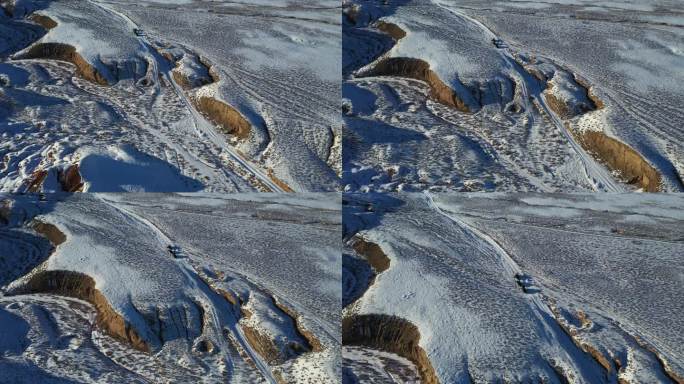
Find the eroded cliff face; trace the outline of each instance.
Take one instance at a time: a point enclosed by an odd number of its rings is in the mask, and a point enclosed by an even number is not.
[[[251,130],[251,126],[247,120],[235,109],[229,105],[212,97],[204,96],[199,96],[194,99],[196,108],[210,120],[221,127],[226,134],[230,134],[242,139],[248,138]]]
[[[657,192],[661,191],[661,176],[657,170],[652,166],[636,151],[629,146],[616,139],[610,137],[601,132],[595,131],[585,131],[578,134],[580,142],[584,148],[597,158],[609,166],[609,168],[618,171],[621,177],[629,184],[635,185],[647,192]]]
[[[46,59],[66,61],[72,63],[76,68],[76,73],[85,79],[94,83],[105,86],[109,85],[107,79],[100,73],[78,53],[74,47],[70,45],[61,43],[38,43],[33,46],[26,52],[20,55],[18,59]]]
[[[150,352],[151,350],[148,344],[131,325],[127,323],[123,317],[113,309],[111,305],[100,291],[95,288],[95,282],[91,277],[81,273],[70,271],[50,270],[52,271],[40,271],[34,274],[30,278],[16,293],[46,293],[77,298],[91,303],[97,311],[96,324],[108,334],[113,337],[128,344],[139,351]]]
[[[393,57],[382,59],[374,65],[372,69],[363,74],[367,76],[392,76],[408,78],[424,81],[429,85],[431,98],[438,102],[457,109],[463,112],[470,112],[470,108],[462,98],[441,80],[435,72],[430,69],[430,65],[424,60],[413,58],[407,58]]]
[[[45,293],[77,298],[88,302],[93,305],[97,313],[95,321],[96,325],[109,335],[128,344],[139,351],[150,352],[150,347],[139,334],[111,305],[103,294],[97,289],[95,279],[85,274],[73,271],[61,270],[46,270],[45,265],[47,259],[36,266],[25,277],[20,280],[18,285],[8,290],[10,295],[22,294]],[[28,224],[34,231],[47,239],[52,246],[50,256],[61,245],[67,241],[67,235],[54,224],[40,219],[34,219]]]
[[[364,346],[393,353],[406,358],[414,363],[418,369],[423,383],[437,384],[439,381],[426,353],[419,344],[420,340],[420,333],[417,327],[407,320],[394,316],[380,314],[351,315],[343,319],[342,328],[343,344]]]
[[[556,115],[563,119],[566,126],[584,149],[590,153],[593,157],[617,173],[622,182],[636,186],[647,192],[657,192],[661,190],[661,175],[640,153],[628,145],[615,138],[609,136],[602,131],[586,129],[580,130],[577,126],[577,119],[583,116],[605,108],[605,104],[595,93],[591,85],[576,74],[567,72],[559,67],[550,73],[537,69],[535,65],[527,64],[526,69],[538,79],[546,88],[543,93],[546,102]]]

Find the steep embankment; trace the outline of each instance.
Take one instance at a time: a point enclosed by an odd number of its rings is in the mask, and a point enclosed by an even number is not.
[[[430,97],[434,100],[440,103],[457,109],[463,112],[470,112],[470,108],[457,94],[454,90],[443,82],[435,72],[431,70],[428,62],[417,58],[397,57],[386,57],[384,54],[370,69],[360,72],[359,76],[390,76],[407,78],[424,81],[430,88]],[[395,40],[395,44],[399,44],[400,40],[406,36],[406,32],[400,27],[395,24],[382,21],[375,24],[377,29],[389,35]]]
[[[229,105],[212,97],[206,96],[199,96],[193,99],[196,108],[211,121],[221,127],[226,134],[230,134],[242,139],[248,138],[250,133],[251,126],[247,120],[235,109]]]
[[[415,364],[420,374],[423,383],[440,383],[426,353],[419,344],[420,340],[420,330],[409,321],[399,317],[381,314],[356,314],[353,309],[343,318],[342,331],[343,345],[362,346],[396,354],[409,360]],[[351,239],[351,245],[355,252],[365,260],[372,268],[374,273],[368,282],[367,290],[372,286],[377,276],[390,268],[391,260],[383,250],[381,246],[361,236],[357,235]]]
[[[105,86],[109,84],[107,80],[89,63],[76,51],[76,48],[70,45],[61,43],[38,43],[28,49],[28,51],[18,56],[17,59],[45,59],[66,61],[72,63],[76,68],[76,73],[83,78],[94,83]]]
[[[135,329],[119,314],[115,311],[102,293],[97,289],[95,280],[91,277],[78,272],[63,270],[44,270],[43,263],[33,270],[18,287],[11,290],[8,294],[21,294],[46,293],[77,298],[91,303],[95,308],[97,315],[95,321],[96,325],[113,337],[129,344],[135,349],[145,352],[150,352],[150,347],[139,335]],[[67,241],[67,236],[59,228],[52,224],[38,220],[33,220],[32,227],[35,231],[49,240],[53,247],[53,251],[60,245]]]
[[[162,56],[174,65],[171,75],[174,82],[189,94],[189,98],[196,109],[212,122],[222,128],[223,132],[244,139],[250,137],[251,125],[240,112],[228,104],[213,97],[195,91],[207,85],[216,83],[220,80],[217,70],[205,59],[188,51],[178,55],[171,51],[160,51]]]
[[[658,171],[645,160],[639,153],[629,146],[618,140],[610,137],[602,132],[596,131],[586,131],[578,134],[580,144],[588,151],[597,158],[609,166],[612,170],[617,170],[628,184],[636,185],[648,192],[657,192],[661,191],[661,176]]]
[[[581,146],[593,156],[612,170],[617,172],[624,182],[637,186],[647,192],[658,192],[661,188],[661,174],[639,153],[628,145],[597,130],[578,130],[573,125],[573,119],[592,112],[605,108],[605,104],[593,91],[588,82],[580,78],[576,74],[572,74],[559,85],[554,82],[559,76],[554,75],[552,79],[546,79],[546,88],[544,95],[547,104],[564,122]],[[574,97],[568,97],[568,92],[563,93],[563,86],[574,89]]]
[[[89,302],[95,307],[97,314],[95,321],[100,328],[113,337],[129,344],[135,349],[145,352],[150,352],[150,347],[139,335],[135,329],[129,324],[115,311],[101,292],[96,288],[94,279],[84,274],[72,271],[53,270],[51,271],[40,271],[34,274],[30,278],[16,293],[46,293],[77,298]]]
[[[470,112],[468,105],[448,86],[441,80],[435,72],[430,69],[430,65],[425,61],[420,59],[399,57],[381,59],[366,75],[369,76],[392,76],[408,78],[424,81],[430,86],[430,97],[434,100],[440,103],[457,109],[463,112]]]
[[[420,333],[417,327],[410,322],[399,317],[380,314],[351,315],[343,319],[342,328],[343,345],[359,345],[390,352],[406,358],[414,363],[418,369],[423,383],[430,384],[435,384],[439,381],[426,353],[419,345]]]
[[[73,164],[66,169],[59,172],[58,180],[63,191],[68,192],[82,192],[84,185],[79,169],[79,164]]]
[[[29,48],[27,51],[17,57],[19,59],[45,59],[66,61],[71,63],[76,67],[78,75],[91,82],[102,85],[109,85],[108,81],[89,63],[77,52],[75,47],[67,44],[50,42],[51,43],[38,43]],[[49,31],[57,27],[58,23],[48,16],[34,13],[27,18]]]
[[[240,327],[252,348],[271,366],[283,364],[287,360],[293,359],[307,352],[320,352],[322,348],[320,342],[309,332],[302,327],[297,320],[297,315],[290,309],[278,303],[276,299],[271,296],[270,298],[268,319],[279,318],[278,325],[284,333],[280,335],[275,335],[265,330],[258,324],[251,324],[250,320],[255,314],[243,306],[249,303],[243,303],[241,310],[242,318],[240,322]],[[265,315],[260,312],[257,316],[261,319]]]
[[[27,18],[35,23],[40,25],[47,30],[53,29],[53,28],[57,27],[58,23],[49,17],[41,14],[34,13]]]
[[[50,178],[57,181],[62,191],[71,193],[78,192],[82,192],[85,185],[80,172],[80,168],[78,164],[72,164],[66,167],[57,167],[49,169],[39,169],[35,171],[28,177],[24,181],[24,190],[30,193],[34,193],[43,191],[43,187],[46,181]]]
[[[353,249],[360,255],[362,255],[378,274],[383,272],[390,267],[390,260],[379,245],[364,238],[357,235],[353,240]]]

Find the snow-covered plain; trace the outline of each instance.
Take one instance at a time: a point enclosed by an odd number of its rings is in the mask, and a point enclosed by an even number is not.
[[[425,352],[440,383],[482,382],[669,383],[684,378],[682,305],[684,266],[684,197],[679,195],[529,194],[425,194],[394,195],[350,194],[344,196],[343,224],[346,247],[343,270],[345,317],[392,315],[411,322],[420,330],[419,345]],[[352,245],[360,238],[378,245],[389,259],[389,269],[375,272],[371,281],[358,278],[366,256]],[[343,355],[346,369],[384,380],[385,374],[374,359],[352,351]],[[528,283],[516,283],[516,276],[527,275]],[[367,331],[368,340],[378,336]]]
[[[683,62],[682,32],[675,20],[683,14],[680,1],[621,2],[607,1],[489,1],[409,0],[386,2],[346,0],[343,30],[343,96],[346,104],[343,169],[343,183],[347,191],[494,191],[537,191],[542,192],[619,191],[639,189],[626,183],[628,178],[612,169],[579,142],[577,135],[585,131],[598,131],[631,147],[661,175],[660,190],[684,191],[681,177],[684,167],[682,148],[682,70]],[[427,83],[397,75],[374,75],[373,70],[389,59],[421,59],[466,104],[467,112],[435,102]],[[548,99],[549,93],[577,110],[570,116],[562,116]],[[382,32],[384,22],[399,27],[406,35],[392,37]],[[587,98],[586,87],[605,105],[593,111]],[[501,47],[492,43],[495,38],[503,39]]]
[[[49,181],[73,164],[80,164],[87,156],[99,156],[102,165],[97,175],[81,174],[85,182],[83,190],[114,192],[122,190],[175,192],[204,190],[210,192],[258,191],[337,191],[341,167],[340,68],[341,47],[339,5],[332,1],[304,2],[280,1],[229,2],[177,1],[79,1],[6,0],[2,2],[0,48],[0,157],[0,191],[59,190],[59,183]],[[75,74],[74,66],[57,60],[27,58],[34,49],[52,44],[67,44],[110,85],[94,84]],[[195,100],[206,96],[228,105],[251,128],[243,137],[225,133],[201,112]],[[134,168],[116,157],[122,150],[137,158]],[[147,176],[147,184],[144,179],[121,180],[125,173]],[[44,170],[49,173],[43,184],[32,185]],[[137,36],[133,29],[143,29],[146,36]],[[51,26],[39,17],[47,17],[57,25]],[[180,74],[192,80],[187,88]]]
[[[0,300],[0,352],[0,381],[22,382],[39,376],[48,380],[77,380],[81,382],[300,382],[335,383],[341,375],[340,338],[340,199],[338,194],[271,195],[143,194],[5,195],[1,197],[0,258],[3,265]],[[111,330],[95,324],[95,307],[83,301],[89,298],[57,296],[44,291],[30,291],[39,276],[57,276],[54,271],[70,271],[89,276],[114,311],[139,335],[150,352],[145,352],[124,340],[111,336]],[[63,242],[51,230],[41,230],[37,223],[53,225],[64,235]],[[40,233],[47,234],[52,246]]]

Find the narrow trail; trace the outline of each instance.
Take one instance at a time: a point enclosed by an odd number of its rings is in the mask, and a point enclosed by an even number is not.
[[[286,192],[276,183],[258,166],[245,158],[234,148],[226,142],[226,138],[221,135],[215,130],[214,125],[207,121],[202,114],[198,112],[183,91],[170,74],[171,70],[166,63],[154,49],[145,36],[139,36],[138,39],[142,47],[147,53],[149,57],[148,61],[153,67],[153,77],[157,79],[160,73],[168,83],[172,85],[174,91],[186,107],[191,114],[193,126],[195,131],[201,139],[208,139],[219,148],[223,149],[228,157],[235,163],[241,167],[248,173],[254,176],[259,182],[267,187],[272,192]],[[94,0],[88,0],[92,4],[121,19],[126,23],[131,31],[134,29],[142,29],[134,21],[124,14],[106,5]],[[206,165],[207,164],[198,158],[197,160]],[[228,170],[222,169],[224,173],[228,174]]]
[[[585,378],[603,378],[603,374],[597,363],[593,360],[573,342],[557,322],[553,313],[549,307],[544,301],[541,292],[525,295],[529,304],[544,332],[542,334],[550,345],[558,346],[565,352],[566,356],[572,362],[576,372]],[[493,256],[499,259],[506,274],[513,280],[516,274],[524,274],[523,268],[490,236],[454,215],[450,215],[441,209],[435,202],[433,196],[426,190],[424,194],[429,208],[452,222],[475,240],[478,250],[487,255]],[[536,283],[543,290],[538,281]]]
[[[239,316],[231,311],[221,311],[218,307],[218,303],[225,303],[223,299],[200,278],[199,274],[191,264],[185,259],[176,259],[177,263],[181,270],[187,277],[189,281],[192,281],[196,288],[204,292],[208,301],[211,303],[211,313],[215,336],[215,339],[220,342],[220,350],[225,351],[230,351],[232,347],[223,335],[222,327],[229,329],[231,333],[256,366],[259,371],[269,384],[277,384],[277,380],[273,375],[269,366],[253,348],[238,325]],[[153,231],[161,244],[172,245],[176,243],[170,238],[158,227],[155,224],[134,212],[128,209],[121,207],[117,202],[108,200],[104,197],[99,197],[102,202],[124,215],[134,220]],[[234,368],[235,363],[227,355],[225,361],[228,367]]]
[[[623,185],[613,178],[609,170],[599,163],[589,154],[585,151],[565,125],[562,120],[548,105],[544,97],[541,97],[542,91],[535,86],[530,93],[530,85],[535,83],[529,81],[529,75],[518,64],[510,51],[510,47],[498,50],[510,69],[517,72],[519,77],[524,81],[521,82],[524,102],[531,98],[549,118],[570,144],[573,150],[582,162],[584,174],[597,191],[614,192],[625,192],[626,188]],[[437,6],[473,24],[483,31],[490,38],[501,38],[481,22],[469,16],[464,13],[443,5],[438,2],[434,2]]]

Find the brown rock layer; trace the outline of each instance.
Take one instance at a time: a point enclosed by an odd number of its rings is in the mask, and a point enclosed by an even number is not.
[[[213,83],[216,83],[220,81],[220,77],[214,66],[205,58],[201,56],[198,56],[198,60],[201,64],[207,68],[207,71]]]
[[[357,236],[354,241],[353,248],[359,255],[364,256],[370,265],[374,268],[377,273],[380,273],[388,269],[390,265],[390,260],[379,245]]]
[[[604,102],[593,92],[593,87],[585,80],[581,78],[577,75],[573,74],[575,82],[580,85],[586,89],[587,93],[587,97],[591,100],[594,105],[595,109],[603,109],[605,106]]]
[[[34,13],[30,17],[29,15],[29,19],[39,25],[40,25],[47,30],[53,29],[54,28],[58,25],[56,21],[47,16]]]
[[[107,80],[89,63],[79,54],[73,46],[67,44],[55,43],[42,43],[32,46],[27,52],[20,56],[21,59],[44,59],[59,60],[69,62],[75,65],[77,70],[76,73],[83,78],[94,83],[105,86],[109,84]]]
[[[73,164],[68,168],[64,171],[61,171],[58,178],[63,191],[72,193],[75,192],[83,192],[84,183],[81,177],[78,164]]]
[[[295,313],[288,308],[280,304],[273,298],[271,298],[274,305],[290,318],[295,326],[295,330],[299,336],[306,340],[307,344],[303,345],[298,342],[292,341],[281,348],[276,341],[267,334],[261,333],[259,329],[245,324],[239,324],[247,340],[252,347],[269,365],[280,365],[289,359],[311,351],[318,351],[322,350],[321,344],[313,335],[313,334],[302,328],[298,321]],[[247,309],[241,309],[242,315],[248,320],[252,315]]]
[[[65,234],[58,229],[55,225],[48,223],[36,220],[34,220],[33,225],[33,229],[38,233],[42,235],[50,241],[53,246],[57,246],[65,242],[67,238]]]
[[[286,192],[291,193],[295,192],[292,188],[283,181],[276,177],[276,176],[273,170],[269,168],[270,169],[267,169],[268,176],[271,180],[272,181]]]
[[[600,132],[594,131],[587,131],[579,134],[579,140],[581,145],[599,159],[607,164],[611,169],[618,170],[627,181],[631,184],[637,185],[647,192],[656,192],[660,191],[661,177],[657,170],[650,165],[639,153],[627,145]]]
[[[29,179],[25,181],[27,188],[27,192],[32,193],[41,191],[44,182],[48,174],[47,170],[38,170],[33,172]]]
[[[423,60],[412,58],[399,57],[381,59],[371,70],[364,74],[364,76],[392,76],[408,78],[424,81],[430,86],[430,97],[440,103],[457,109],[463,112],[470,112],[469,108],[464,101],[459,98],[457,94],[438,77],[430,68],[429,64]]]
[[[544,93],[544,97],[547,104],[552,109],[554,113],[561,117],[561,118],[566,119],[573,117],[572,111],[568,105],[560,99],[551,93]]]
[[[257,329],[244,324],[241,324],[240,326],[248,342],[255,351],[270,365],[277,365],[282,363],[280,352],[272,339],[266,335],[260,333]]]
[[[72,271],[58,270],[54,271],[44,271],[34,274],[18,293],[46,293],[77,298],[91,303],[95,308],[97,313],[96,324],[111,336],[130,345],[135,349],[145,352],[150,352],[150,347],[139,335],[135,329],[129,324],[114,310],[101,292],[95,288],[95,281],[90,277],[84,274]]]
[[[412,361],[418,369],[423,383],[432,384],[440,383],[425,351],[419,345],[420,333],[417,327],[410,322],[395,316],[376,314],[367,315],[356,315],[343,319],[342,329],[343,345],[353,345],[364,346],[397,354]]]
[[[389,35],[396,41],[400,40],[406,36],[406,32],[401,28],[395,24],[383,21],[378,21],[376,24],[376,28],[381,31]]]
[[[221,127],[227,134],[231,134],[243,139],[248,138],[250,133],[251,127],[249,123],[238,111],[227,104],[211,97],[201,96],[193,100],[196,108],[210,120]]]
[[[613,170],[619,171],[622,177],[630,184],[636,185],[648,192],[659,192],[661,188],[661,176],[656,169],[649,164],[638,152],[627,145],[598,131],[572,132],[582,147]],[[577,115],[567,104],[550,93],[545,93],[546,102],[553,111],[565,120]],[[574,74],[575,81],[586,90],[588,99],[593,103],[590,110],[603,109],[604,104],[592,91],[588,83]]]
[[[172,70],[171,73],[174,81],[179,85],[185,90],[189,90],[193,88],[191,81],[189,80],[187,76],[176,70]]]
[[[299,315],[293,310],[286,306],[279,303],[273,298],[274,305],[288,315],[293,321],[295,325],[296,330],[301,337],[306,340],[308,344],[306,347],[308,351],[316,352],[320,352],[324,349],[322,344],[314,334],[302,326],[299,320]]]

